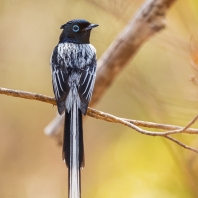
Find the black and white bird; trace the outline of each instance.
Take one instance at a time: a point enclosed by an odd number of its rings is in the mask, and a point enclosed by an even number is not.
[[[97,24],[93,24],[83,19],[75,19],[61,26],[62,32],[60,36],[58,45],[53,50],[50,62],[52,75],[52,83],[59,114],[63,114],[65,111],[65,121],[63,145],[63,158],[68,168],[68,173],[69,179],[68,183],[69,189],[69,198],[80,198],[81,194],[80,177],[80,170],[84,165],[84,153],[83,138],[82,115],[86,115],[89,102],[90,102],[94,86],[96,75],[96,50],[90,43],[90,34],[92,29],[98,26]]]

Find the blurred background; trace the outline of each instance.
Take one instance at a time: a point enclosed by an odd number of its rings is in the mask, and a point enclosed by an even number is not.
[[[113,114],[120,117],[184,126],[198,113],[198,0],[179,0],[170,9],[167,16],[167,28],[150,39],[139,51],[134,59],[130,61],[126,68],[116,79],[112,85],[103,96],[95,108],[99,110]],[[87,117],[84,123],[84,134],[86,161],[86,165],[82,172],[82,197],[91,198],[159,198],[187,198],[198,197],[198,155],[162,138],[142,135],[130,129],[123,126],[102,121]],[[57,42],[61,32],[60,26],[69,20],[76,18],[83,18],[101,26],[93,30],[91,37],[91,43],[96,47],[98,58],[103,54],[109,45],[126,25],[143,2],[142,0],[103,0],[99,1],[85,0],[47,0],[0,0],[0,87],[20,90],[44,94],[53,97],[49,60],[51,53]],[[67,197],[67,170],[62,160],[62,150],[55,141],[44,134],[44,129],[56,114],[56,107],[45,103],[0,95],[0,198],[7,198],[62,198]],[[194,135],[174,135],[174,137],[191,146],[198,149],[198,137]],[[192,127],[198,127],[197,123]]]

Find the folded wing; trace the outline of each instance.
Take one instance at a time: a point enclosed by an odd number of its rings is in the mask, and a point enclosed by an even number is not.
[[[85,67],[82,71],[79,84],[79,88],[78,90],[81,101],[81,107],[80,107],[83,114],[85,115],[87,111],[88,105],[91,99],[94,86],[95,82],[96,74],[96,57],[94,56],[90,66]]]

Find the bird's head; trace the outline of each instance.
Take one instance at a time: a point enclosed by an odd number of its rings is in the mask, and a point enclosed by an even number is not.
[[[90,33],[92,29],[93,28],[98,26],[97,24],[93,24],[85,20],[81,19],[75,19],[71,21],[70,21],[65,24],[61,26],[61,30],[62,28],[63,30],[60,36],[59,43],[68,42],[80,44],[89,44]]]

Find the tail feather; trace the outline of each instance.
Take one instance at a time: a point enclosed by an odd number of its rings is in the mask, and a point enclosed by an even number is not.
[[[76,102],[74,102],[73,105],[72,109],[68,112],[65,113],[65,121],[63,149],[63,157],[65,161],[68,168],[69,184],[69,198],[80,198],[80,168],[83,167],[84,163],[84,154],[83,137],[82,116],[81,110],[78,109],[78,106]]]
[[[66,164],[69,169],[70,165],[70,131],[71,115],[71,110],[68,114],[68,112],[65,112],[65,122],[63,138],[63,146],[62,157]]]
[[[84,153],[84,146],[83,141],[84,143],[83,138],[83,125],[82,118],[82,114],[80,109],[78,109],[78,113],[79,129],[79,162],[80,168],[83,168],[85,164]]]

